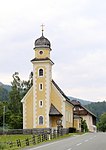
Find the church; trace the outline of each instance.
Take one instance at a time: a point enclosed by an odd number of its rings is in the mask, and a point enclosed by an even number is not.
[[[34,48],[35,54],[34,58],[31,60],[33,67],[33,85],[27,93],[23,98],[21,102],[23,103],[23,129],[43,128],[49,128],[56,129],[59,123],[60,123],[63,128],[66,128],[73,127],[74,122],[73,117],[73,110],[74,106],[73,104],[52,78],[52,67],[54,64],[50,57],[51,50],[51,45],[50,41],[46,38],[44,37],[43,28],[42,29],[42,34],[40,38],[36,39],[34,44],[35,46]]]

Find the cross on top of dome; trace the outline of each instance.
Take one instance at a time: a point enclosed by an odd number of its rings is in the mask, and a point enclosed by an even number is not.
[[[51,45],[49,40],[46,38],[45,38],[43,34],[44,30],[44,25],[43,24],[41,25],[42,29],[42,36],[40,38],[36,39],[34,45],[35,43],[35,48],[50,48],[51,50]]]
[[[42,24],[41,26],[42,28],[42,35],[43,37],[44,26],[46,26]]]

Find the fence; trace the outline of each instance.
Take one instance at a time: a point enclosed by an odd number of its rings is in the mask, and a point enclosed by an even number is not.
[[[33,134],[44,133],[45,131],[50,132],[51,132],[51,129],[50,128],[46,128],[40,129],[42,128],[38,129],[36,128],[34,129],[8,129],[4,131],[2,130],[0,130],[0,135],[5,134],[5,135],[9,135],[13,134],[11,135],[16,134]]]
[[[10,141],[7,143],[0,143],[0,144],[4,144],[8,145],[6,146],[10,148],[17,147],[21,147],[19,148],[27,146],[35,145],[39,143],[54,139],[61,137],[59,136],[63,136],[63,135],[68,133],[68,129],[62,129],[60,130],[54,130],[51,132],[45,131],[41,133],[40,130],[37,130],[37,134],[32,134],[32,137],[31,138],[27,138],[24,140],[17,139],[15,142]]]
[[[11,135],[16,134],[41,134],[46,132],[50,133],[53,132],[51,128],[41,128],[43,129],[39,128],[40,129],[36,128],[34,129],[9,129],[4,131],[0,131],[0,135],[4,135],[2,134],[8,135],[10,135],[13,134]],[[69,128],[63,128],[61,129],[63,133],[64,134],[70,133],[69,132]]]

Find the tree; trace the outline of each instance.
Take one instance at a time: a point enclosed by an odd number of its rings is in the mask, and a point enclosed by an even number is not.
[[[8,91],[4,88],[2,87],[4,86],[0,86],[0,101],[8,101]]]
[[[12,88],[10,92],[9,93],[9,103],[8,107],[9,109],[7,113],[7,115],[10,115],[9,120],[8,119],[9,125],[10,127],[15,129],[20,128],[22,128],[22,121],[23,123],[22,119],[23,121],[22,116],[22,105],[21,101],[23,97],[28,91],[31,87],[33,83],[33,74],[31,71],[29,78],[29,80],[27,81],[21,81],[20,76],[19,78],[19,73],[17,72],[15,72],[12,77],[13,77],[13,81],[11,82],[12,86]]]
[[[5,125],[4,125],[6,129],[9,123],[9,120],[10,114],[6,112],[8,112],[8,104],[9,103],[0,101],[0,127],[3,128],[3,115],[5,115]],[[5,107],[5,112],[4,109],[4,105]]]
[[[100,120],[97,125],[98,130],[105,132],[106,132],[106,113],[103,113],[100,118]]]
[[[20,73],[16,72],[11,76],[13,77],[13,81],[11,83],[12,85],[11,90],[8,95],[9,99],[8,102],[6,97],[2,98],[4,100],[6,99],[6,101],[1,101],[0,102],[0,126],[3,127],[3,109],[5,105],[5,127],[9,128],[16,129],[22,128],[22,124],[23,120],[22,115],[22,105],[21,101],[24,96],[32,86],[33,84],[33,74],[31,71],[28,81],[23,80],[22,82],[19,76],[19,74]],[[0,88],[1,91],[3,89],[1,88]]]
[[[98,122],[101,115],[102,114],[106,112],[106,101],[102,101],[104,102],[93,102],[85,106],[86,108],[95,114],[97,118],[97,122]]]
[[[86,121],[86,120],[81,119],[81,128],[82,132],[88,132],[88,127]]]
[[[0,126],[3,126],[3,102],[0,102]]]
[[[23,80],[21,84],[22,92],[22,97],[25,95],[32,86],[33,84],[33,72],[31,72],[29,76],[29,80],[27,81]]]
[[[14,129],[18,128],[22,128],[22,105],[21,101],[22,97],[22,88],[21,84],[22,84],[20,79],[19,74],[18,72],[15,72],[12,77],[13,77],[13,81],[11,82],[12,86],[12,88],[10,92],[9,93],[9,102],[8,107],[7,116],[9,116],[8,120],[9,126],[10,128],[14,128]]]
[[[9,118],[9,126],[14,129],[22,129],[23,121],[22,115],[18,114],[17,115],[13,114],[11,114]]]
[[[22,97],[21,94],[22,96],[21,91],[22,93],[21,85],[21,81],[19,77],[19,73],[17,72],[16,71],[13,75],[13,82],[11,82],[12,86],[12,89],[9,93],[9,98],[10,102],[9,105],[9,109],[10,109],[12,113],[17,114],[21,114],[22,112],[22,106],[21,101]]]

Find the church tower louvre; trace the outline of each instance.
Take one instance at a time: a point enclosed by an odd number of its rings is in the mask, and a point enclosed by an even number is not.
[[[52,65],[54,64],[50,59],[51,45],[50,41],[46,38],[44,37],[43,32],[43,24],[42,27],[42,33],[41,37],[36,40],[35,41],[35,45],[34,49],[35,53],[35,58],[31,60],[31,61],[33,65],[33,128],[49,128],[50,125],[49,114],[51,102],[50,101],[51,88],[52,74]]]

